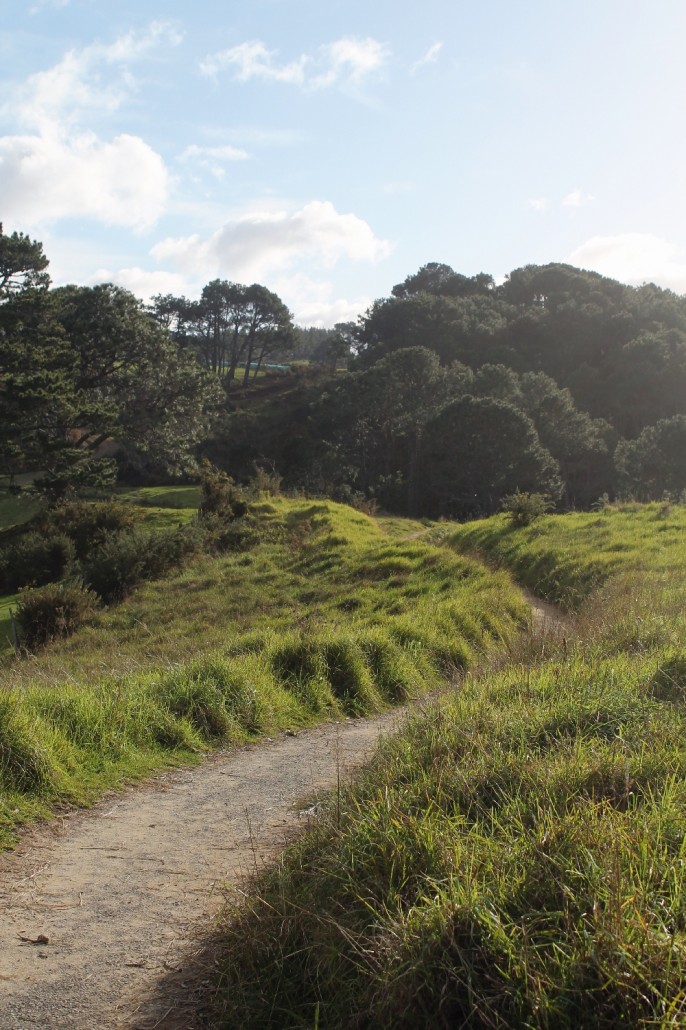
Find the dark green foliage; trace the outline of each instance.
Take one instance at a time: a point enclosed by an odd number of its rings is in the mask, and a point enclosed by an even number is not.
[[[201,472],[200,485],[201,497],[199,512],[201,517],[215,516],[226,521],[231,521],[245,515],[248,509],[248,504],[241,490],[235,483],[231,476],[211,464],[208,460],[204,459],[201,464]]]
[[[13,543],[0,550],[0,588],[7,593],[15,593],[20,587],[39,586],[62,579],[67,573],[76,556],[75,546],[71,538],[64,534],[45,536],[31,531],[21,536]]]
[[[93,591],[78,585],[49,584],[38,589],[27,590],[21,593],[16,612],[16,618],[20,629],[21,645],[31,653],[53,640],[69,636],[94,616],[98,607],[98,598]]]
[[[658,421],[654,426],[647,426],[635,441],[620,441],[615,454],[615,461],[620,485],[624,493],[641,500],[658,498],[665,494],[678,498],[686,488],[686,415],[676,415],[671,418]]]
[[[516,490],[544,492],[558,498],[561,488],[557,463],[541,445],[531,420],[509,402],[467,396],[446,407],[426,425],[422,441],[421,459],[423,504],[425,513],[463,518],[496,510],[502,496]]]
[[[49,276],[46,270],[49,263],[43,252],[41,243],[31,239],[23,233],[14,232],[10,235],[4,235],[2,223],[0,223],[0,303],[14,293],[28,289],[45,288],[50,284]]]
[[[108,604],[119,601],[129,594],[138,583],[162,576],[180,563],[183,557],[198,548],[198,539],[192,528],[183,527],[177,530],[164,532],[148,531],[136,528],[128,532],[112,533],[104,536],[83,564],[83,577],[88,586],[97,593],[104,603]]]
[[[48,534],[66,534],[73,540],[78,558],[82,560],[87,558],[105,537],[112,534],[130,531],[141,522],[142,513],[133,506],[111,499],[104,501],[65,500],[49,509],[41,518],[39,524],[41,532]]]

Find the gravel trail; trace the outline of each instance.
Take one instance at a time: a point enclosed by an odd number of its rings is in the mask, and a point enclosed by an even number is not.
[[[403,713],[395,712],[375,718],[322,725],[273,740],[263,739],[239,751],[214,755],[195,768],[172,772],[108,798],[88,812],[74,812],[27,833],[17,851],[0,857],[0,1027],[4,1030],[166,1030],[188,1030],[198,1024],[192,994],[199,975],[194,963],[202,948],[198,934],[210,924],[232,887],[276,854],[307,816],[305,810],[313,792],[336,785],[339,774],[344,782],[372,754],[380,735],[394,729]]]
[[[202,1006],[209,973],[203,937],[217,912],[251,872],[269,862],[303,824],[313,794],[349,780],[356,769],[371,757],[380,736],[397,728],[409,709],[400,709],[378,717],[325,724],[272,740],[264,738],[238,751],[214,754],[195,768],[169,772],[107,798],[89,811],[75,811],[26,832],[17,851],[0,856],[0,1030],[192,1030],[203,1025]],[[570,625],[556,610],[527,594],[535,631],[566,635]]]

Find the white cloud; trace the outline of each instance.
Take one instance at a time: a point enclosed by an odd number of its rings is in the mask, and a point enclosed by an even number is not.
[[[668,241],[654,235],[633,232],[609,236],[594,236],[569,254],[568,261],[576,266],[594,270],[632,285],[639,285],[645,282],[652,282],[680,293],[686,292],[686,252]]]
[[[328,87],[340,82],[346,82],[358,88],[365,79],[379,72],[389,56],[388,47],[369,37],[362,39],[347,37],[321,47],[319,53],[320,64],[324,65],[324,70],[313,79],[311,84],[313,88]]]
[[[550,203],[548,199],[544,197],[536,197],[527,199],[527,205],[532,209],[538,211],[545,211],[549,209]]]
[[[168,175],[162,159],[141,138],[121,134],[109,142],[102,142],[91,134],[82,134],[65,139],[55,132],[34,136],[0,137],[0,193],[6,220],[28,229],[65,217],[90,217],[107,224],[143,229],[153,225],[165,208],[168,190]]]
[[[166,294],[170,293],[176,296],[188,294],[199,295],[201,287],[197,284],[190,284],[185,277],[176,273],[161,270],[149,271],[144,270],[139,267],[130,267],[113,272],[105,268],[98,269],[88,280],[92,284],[111,282],[130,290],[136,296],[147,303],[157,294]]]
[[[89,217],[111,224],[143,229],[153,224],[165,208],[169,189],[169,177],[162,158],[139,137],[123,133],[106,142],[89,129],[93,118],[115,111],[135,89],[135,80],[128,65],[155,50],[177,44],[181,37],[169,23],[155,22],[142,32],[124,34],[109,44],[97,44],[69,52],[53,67],[32,75],[10,93],[0,112],[21,125],[21,134],[0,136],[0,190],[5,218],[28,228],[65,217]]]
[[[566,207],[577,208],[583,207],[593,202],[595,198],[591,195],[584,195],[581,190],[575,189],[564,197],[562,201],[562,206]]]
[[[57,121],[62,126],[78,124],[84,116],[116,110],[135,89],[135,80],[127,65],[146,56],[155,50],[162,50],[179,44],[182,37],[172,24],[164,22],[154,22],[143,31],[126,33],[109,44],[95,43],[80,50],[69,50],[59,62],[49,69],[32,74],[22,85],[12,91],[12,95],[0,108],[7,117],[15,117],[25,130],[27,126],[41,131],[54,126]]]
[[[170,261],[187,274],[202,269],[206,276],[222,275],[242,281],[259,280],[303,261],[313,262],[317,266],[331,267],[344,257],[354,261],[378,261],[390,253],[390,243],[376,237],[368,224],[354,214],[339,214],[329,201],[313,201],[296,211],[278,210],[250,211],[227,223],[206,240],[197,235],[161,241],[152,248],[151,255],[160,262]]]
[[[382,186],[382,190],[385,194],[392,195],[400,195],[412,192],[415,188],[414,183],[409,180],[393,180],[386,183]]]
[[[254,77],[273,81],[300,84],[304,83],[304,65],[307,59],[304,55],[296,61],[283,65],[278,65],[274,59],[277,52],[268,50],[261,41],[250,41],[207,57],[199,66],[203,74],[212,77],[225,68],[234,68],[234,76],[238,81],[245,82]]]
[[[248,159],[250,155],[246,150],[228,145],[224,145],[212,147],[202,147],[194,144],[185,148],[177,160],[181,162],[206,169],[217,178],[223,178],[225,174],[225,164]]]
[[[270,50],[259,40],[245,42],[234,47],[208,56],[199,64],[202,73],[212,78],[225,69],[233,70],[235,81],[246,82],[253,78],[295,85],[314,90],[340,85],[358,88],[369,78],[379,73],[388,59],[390,53],[387,46],[372,38],[344,37],[329,44],[323,45],[311,54],[302,54],[290,62],[278,63],[278,51]]]
[[[421,58],[414,63],[411,68],[411,74],[414,74],[422,68],[426,66],[437,62],[440,53],[444,46],[443,42],[437,42],[430,46]]]
[[[297,275],[290,277],[283,277],[274,281],[273,288],[293,313],[294,320],[298,325],[328,328],[339,322],[353,321],[369,307],[372,301],[370,297],[364,296],[351,300],[341,299],[333,299],[334,287],[330,281],[317,281],[305,275]]]

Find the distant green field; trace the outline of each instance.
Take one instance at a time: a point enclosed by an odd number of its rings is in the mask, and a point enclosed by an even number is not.
[[[118,496],[121,500],[126,500],[139,505],[160,508],[187,509],[197,510],[200,500],[200,492],[198,486],[186,485],[182,486],[141,487],[123,490]]]
[[[23,494],[17,495],[9,493],[6,489],[0,488],[0,531],[28,521],[38,511],[39,505],[36,500]]]

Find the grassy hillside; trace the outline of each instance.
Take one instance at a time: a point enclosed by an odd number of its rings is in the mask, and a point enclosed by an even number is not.
[[[92,625],[27,661],[6,660],[0,674],[0,832],[60,799],[84,801],[110,784],[168,762],[186,761],[217,744],[237,743],[257,734],[321,719],[374,712],[445,681],[471,667],[483,655],[510,645],[527,618],[526,607],[505,572],[493,576],[481,564],[418,539],[391,537],[371,519],[345,506],[323,503],[281,501],[255,506],[256,542],[251,549],[212,558],[205,555],[161,583],[144,584],[123,604],[101,613]]]
[[[649,571],[653,577],[686,565],[686,544],[683,539],[686,528],[686,506],[657,503],[642,505],[632,503],[607,507],[597,512],[576,512],[561,516],[546,516],[525,527],[514,527],[505,515],[463,524],[449,529],[438,527],[431,538],[441,539],[462,552],[476,552],[499,565],[508,567],[521,582],[538,595],[569,610],[575,610],[599,586],[618,573]]]
[[[386,747],[361,784],[347,797],[342,825],[328,817],[255,884],[251,900],[225,927],[222,995],[226,1027],[376,1026],[411,1027],[546,1027],[683,1026],[686,1019],[686,890],[684,856],[686,833],[686,585],[683,574],[683,509],[647,508],[552,518],[529,529],[512,531],[499,519],[446,531],[446,540],[480,546],[530,573],[530,585],[549,584],[548,597],[576,601],[604,581],[587,603],[577,640],[535,640],[500,671],[467,680],[461,691],[418,719]]]
[[[120,499],[132,505],[141,514],[141,524],[147,528],[165,530],[188,524],[195,517],[199,502],[199,490],[193,486],[138,488],[119,493]],[[0,483],[0,535],[29,522],[40,511],[40,502],[29,494],[13,494]],[[20,596],[15,593],[0,595],[0,660],[12,652],[10,611],[16,608]]]

